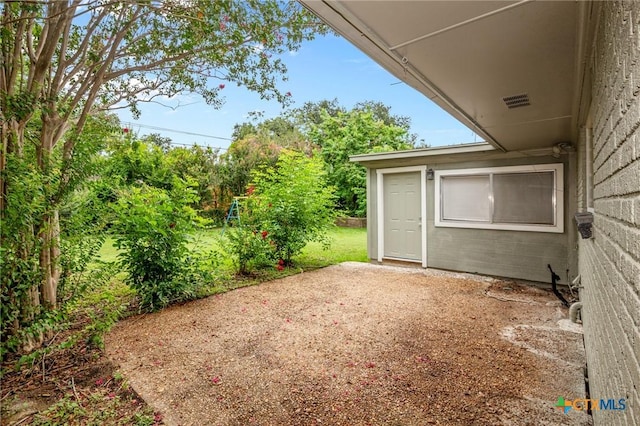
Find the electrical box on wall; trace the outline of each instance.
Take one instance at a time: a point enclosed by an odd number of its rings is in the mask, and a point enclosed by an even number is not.
[[[577,224],[578,230],[580,234],[582,239],[588,239],[592,238],[593,213],[589,212],[584,212],[582,213],[576,213],[574,217]]]

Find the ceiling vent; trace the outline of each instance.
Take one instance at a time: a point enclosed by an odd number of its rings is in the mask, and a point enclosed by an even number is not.
[[[528,95],[529,94],[520,94],[518,95],[508,96],[502,98],[508,108],[511,109],[519,107],[528,106],[530,105],[530,101]]]

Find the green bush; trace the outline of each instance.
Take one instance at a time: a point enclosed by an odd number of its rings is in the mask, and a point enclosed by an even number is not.
[[[309,241],[318,241],[328,246],[329,241],[327,231],[334,225],[335,217],[333,188],[327,185],[322,160],[317,157],[310,158],[300,153],[284,150],[280,156],[275,167],[269,167],[254,173],[253,182],[254,190],[249,198],[253,200],[251,211],[252,219],[259,229],[266,230],[275,247],[275,255],[287,265],[291,264],[292,257],[300,253]]]
[[[253,230],[249,225],[240,225],[226,230],[224,234],[224,244],[228,253],[233,259],[236,270],[239,274],[248,274],[256,268],[262,267],[270,264],[275,261],[275,253],[274,246],[268,235],[268,231],[261,231]]]
[[[122,192],[115,206],[117,220],[115,224],[115,246],[122,251],[119,255],[121,265],[128,273],[127,282],[139,295],[142,309],[149,310],[159,309],[171,303],[196,298],[199,288],[208,278],[205,273],[199,274],[197,265],[201,260],[197,257],[188,257],[187,245],[190,232],[196,227],[198,218],[195,211],[189,206],[198,199],[194,191],[176,177],[171,191],[147,186],[132,187]]]

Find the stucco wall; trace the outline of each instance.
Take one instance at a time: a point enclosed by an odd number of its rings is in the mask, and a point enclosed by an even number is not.
[[[583,315],[590,390],[592,399],[627,399],[627,408],[623,411],[596,410],[593,414],[595,425],[637,425],[640,418],[640,137],[640,2],[603,2],[596,33],[595,49],[591,54],[591,107],[593,159],[593,206],[595,219],[593,239],[579,241],[579,270],[582,280],[581,298],[584,304]],[[581,132],[578,181],[584,187],[587,170],[586,143],[585,132]],[[581,206],[586,207],[586,189],[579,190]]]
[[[493,167],[536,164],[564,163],[564,186],[565,233],[555,233],[435,227],[434,222],[435,203],[434,194],[434,180],[427,181],[427,259],[428,267],[545,282],[550,282],[550,273],[546,267],[550,263],[565,283],[577,275],[577,265],[571,253],[575,248],[574,226],[571,218],[575,210],[575,197],[569,188],[575,186],[573,179],[575,172],[569,173],[570,157],[575,154],[565,154],[559,159],[548,156],[522,156],[518,158],[500,158],[500,154],[493,153],[490,159],[479,159],[475,156],[461,155],[430,159],[426,166],[435,170]],[[368,234],[368,251],[370,259],[375,259],[377,255],[377,229],[376,169],[369,169],[368,214],[369,221]],[[400,163],[392,167],[403,167]]]

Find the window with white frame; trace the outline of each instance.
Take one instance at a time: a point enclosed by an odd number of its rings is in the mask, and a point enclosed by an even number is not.
[[[511,230],[563,233],[563,164],[546,164],[538,165],[448,170],[435,171],[435,225],[441,227],[477,228],[484,229]]]

